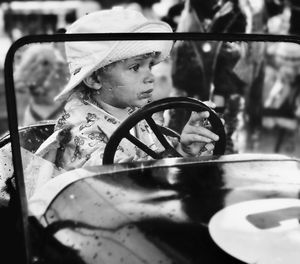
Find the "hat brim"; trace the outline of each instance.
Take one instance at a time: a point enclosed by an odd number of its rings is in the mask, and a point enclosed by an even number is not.
[[[73,89],[78,85],[88,76],[98,69],[116,61],[152,52],[158,52],[160,53],[155,62],[156,64],[166,59],[169,55],[173,45],[173,41],[167,40],[144,40],[138,41],[134,40],[130,41],[123,41],[119,40],[104,54],[100,54],[102,58],[99,58],[99,62],[91,65],[86,65],[80,68],[80,70],[71,74],[69,81],[62,91],[53,99],[56,100],[63,100],[67,98],[70,94]],[[130,31],[134,33],[161,33],[172,32],[171,27],[167,24],[163,22],[157,21],[152,22],[147,22],[143,24],[138,26]]]

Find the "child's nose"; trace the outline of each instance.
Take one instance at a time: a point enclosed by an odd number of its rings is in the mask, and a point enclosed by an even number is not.
[[[155,78],[151,71],[149,71],[149,73],[148,71],[144,80],[145,83],[154,83],[155,79]]]

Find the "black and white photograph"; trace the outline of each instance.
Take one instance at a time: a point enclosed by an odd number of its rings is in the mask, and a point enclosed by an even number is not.
[[[0,1],[0,249],[0,263],[42,264],[298,264],[300,257],[300,2],[293,0],[97,0],[10,1]]]

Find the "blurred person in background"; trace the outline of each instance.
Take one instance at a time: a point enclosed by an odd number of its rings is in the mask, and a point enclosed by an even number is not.
[[[194,43],[182,42],[175,43],[173,58],[173,85],[185,96],[197,97],[201,100],[211,100],[219,107],[224,109],[223,116],[224,116],[227,135],[227,144],[226,153],[232,153],[239,152],[240,146],[236,145],[233,136],[241,126],[237,123],[242,120],[237,116],[243,111],[243,131],[246,135],[246,141],[252,141],[251,135],[260,128],[261,122],[262,100],[262,90],[264,75],[264,61],[265,47],[264,43],[239,43],[199,41]],[[266,1],[260,0],[204,0],[200,1],[192,0],[186,0],[184,9],[181,14],[177,30],[179,32],[237,33],[267,33],[267,25],[269,17],[281,12],[282,4],[271,0]],[[181,128],[171,127],[176,130]],[[187,61],[185,58],[192,58]],[[251,148],[251,144],[246,145]]]
[[[59,50],[50,44],[39,44],[27,48],[21,56],[16,68],[14,76],[15,84],[17,95],[18,115],[19,125],[24,126],[34,124],[42,120],[52,120],[57,118],[62,112],[64,105],[60,102],[54,102],[53,98],[62,90],[68,79],[68,68],[63,56]]]
[[[295,43],[282,42],[270,47],[269,51],[269,55],[272,56],[272,61],[269,63],[265,81],[264,92],[264,106],[269,109],[275,109],[279,110],[281,115],[286,117],[293,118],[297,117],[297,116],[300,111],[299,99],[300,95],[300,45]]]
[[[274,44],[268,48],[268,54],[269,58],[266,70],[266,75],[264,85],[264,94],[263,98],[264,106],[264,112],[263,125],[265,134],[272,134],[268,137],[273,137],[274,142],[272,151],[283,153],[290,155],[299,156],[300,154],[300,146],[298,143],[300,139],[299,127],[300,121],[300,45],[295,43],[282,42]],[[264,142],[262,133],[260,142]]]
[[[267,29],[268,33],[273,34],[289,34],[290,26],[291,14],[291,10],[289,6],[283,3],[282,4],[282,9],[280,10],[278,9],[274,16],[270,17],[267,22]]]
[[[175,31],[176,31],[179,21],[182,10],[183,12],[184,5],[184,1],[179,1],[179,2],[171,6],[168,10],[167,14],[162,17],[161,20],[168,23],[172,28],[174,32]]]
[[[178,90],[177,94],[181,96],[188,96],[197,98],[203,101],[212,101],[219,107],[225,108],[229,99],[232,94],[243,94],[246,84],[240,79],[234,71],[234,67],[240,57],[240,47],[234,43],[229,44],[218,41],[199,41],[195,42],[179,41],[175,43],[172,57],[173,61],[172,70],[172,75],[174,87]],[[246,18],[237,1],[226,0],[222,1],[213,0],[215,1],[207,0],[200,1],[192,0],[186,0],[184,8],[181,14],[177,28],[177,32],[234,33],[240,32],[245,32],[246,24]],[[179,133],[185,121],[181,114],[174,112],[170,120],[170,127]],[[225,122],[227,129],[227,142],[231,142],[231,136],[234,129],[231,121],[235,118],[236,114],[230,113],[226,115]],[[235,112],[239,111],[240,104],[236,102],[238,98],[234,97],[234,103],[235,109],[231,107],[229,108]],[[232,152],[232,144],[228,144],[228,149],[231,148],[228,152]],[[178,116],[179,120],[175,117]]]

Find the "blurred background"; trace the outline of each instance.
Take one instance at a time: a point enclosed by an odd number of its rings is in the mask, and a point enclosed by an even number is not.
[[[300,113],[300,48],[295,44],[284,43],[272,44],[254,43],[246,46],[240,43],[224,43],[218,44],[203,42],[196,45],[189,43],[176,45],[170,59],[154,67],[157,88],[154,95],[154,99],[172,96],[189,96],[204,100],[212,100],[223,111],[228,137],[227,153],[258,152],[282,153],[300,158],[300,131],[299,127]],[[5,133],[8,129],[4,87],[3,67],[6,53],[12,43],[23,35],[64,33],[69,24],[89,12],[104,9],[123,7],[138,10],[151,19],[164,21],[170,24],[174,31],[183,32],[220,32],[300,35],[300,1],[294,0],[143,0],[136,1],[128,0],[66,1],[1,1],[0,10],[0,134]],[[63,46],[59,44],[32,49],[26,48],[15,59],[15,77],[18,100],[19,126],[29,125],[41,120],[54,119],[60,114],[63,106],[53,102],[52,99],[68,80],[68,71],[64,56]],[[181,59],[185,53],[194,54],[197,59],[193,66],[195,70],[185,73],[185,62]],[[180,130],[175,121],[168,124],[174,129]],[[193,81],[187,88],[187,80]]]

